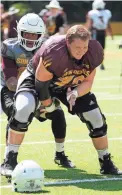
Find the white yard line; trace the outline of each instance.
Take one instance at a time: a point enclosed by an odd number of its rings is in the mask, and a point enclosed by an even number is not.
[[[111,89],[115,89],[113,88],[118,89],[119,87],[119,85],[113,85],[115,86],[109,85],[105,86],[93,86],[93,89],[102,89],[100,88],[105,89],[103,88]]]
[[[106,81],[111,80],[115,80],[113,81],[117,80],[121,79],[120,78],[119,74],[118,76],[114,76],[101,78],[96,78],[95,81],[105,81],[108,80]]]
[[[110,101],[113,100],[111,101],[116,100],[117,101],[118,100],[122,100],[122,96],[115,96],[111,97],[113,96],[109,97],[111,96],[107,97],[108,96],[104,97],[97,97],[97,100],[102,101],[106,101],[106,100]]]
[[[71,180],[65,181],[64,179],[64,181],[50,182],[45,182],[44,185],[47,186],[54,185],[58,185],[65,184],[63,185],[67,184],[71,184],[82,183],[88,182],[86,183],[95,182],[111,181],[118,181],[122,180],[122,178],[106,178],[102,179],[90,179],[76,180]]]
[[[34,141],[36,142],[23,142],[23,145],[29,145],[42,144],[53,144],[56,142],[52,141],[36,141],[38,142]],[[84,139],[82,140],[66,140],[67,143],[72,143],[85,142],[91,142],[91,139]],[[114,141],[117,140],[118,142],[118,140],[121,141],[122,141],[122,137],[117,137],[115,138],[111,138],[107,139],[110,141]],[[5,144],[0,144],[0,146],[5,146]]]
[[[112,86],[98,86],[100,85],[93,86],[93,89],[117,89],[119,91],[118,89],[120,88],[119,83],[118,85]]]
[[[108,117],[112,116],[116,116],[114,117],[118,116],[122,116],[122,113],[113,113],[115,112],[109,113],[105,113],[104,111],[105,116],[110,116]],[[70,115],[67,115],[66,118],[77,118],[79,117],[72,115],[74,116]],[[7,119],[5,118],[0,118],[0,122],[7,122]],[[35,120],[35,119],[36,118],[32,119]]]
[[[54,182],[56,181],[52,182],[44,182],[44,185],[46,186],[59,185],[63,185],[61,184],[65,185],[70,184],[85,183],[87,182],[88,183],[97,182],[112,181],[121,181],[122,179],[121,177],[117,178],[116,178],[112,177],[114,178],[110,178],[98,179],[90,179],[76,180],[66,180],[58,181]],[[0,186],[0,188],[11,188],[11,185],[3,185],[5,186]]]

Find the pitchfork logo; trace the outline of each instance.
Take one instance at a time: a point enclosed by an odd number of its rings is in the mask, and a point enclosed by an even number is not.
[[[35,185],[35,181],[34,180],[30,180],[26,182],[25,186],[28,188],[29,188],[33,189]]]

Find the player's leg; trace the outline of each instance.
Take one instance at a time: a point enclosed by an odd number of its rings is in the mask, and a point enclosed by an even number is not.
[[[73,168],[76,166],[67,158],[69,157],[65,155],[64,149],[64,145],[66,134],[66,122],[64,113],[60,105],[60,103],[58,99],[54,97],[57,94],[53,94],[54,100],[55,98],[55,103],[57,106],[56,105],[56,110],[50,113],[46,113],[44,112],[44,108],[45,107],[41,106],[37,109],[35,113],[35,117],[41,122],[42,122],[48,119],[51,120],[51,126],[55,141],[55,146],[56,148],[54,161],[55,163],[60,165],[64,167]]]
[[[13,98],[15,93],[11,91],[9,91],[9,89],[5,86],[3,86],[1,90],[1,109],[6,115],[9,121],[9,119],[12,113],[13,103]],[[8,130],[8,125],[6,128],[6,143],[7,145]],[[5,154],[3,155],[6,155],[7,147],[5,147]]]
[[[73,168],[75,167],[74,163],[70,160],[69,160],[68,156],[65,155],[65,146],[64,148],[66,133],[66,121],[65,117],[64,112],[61,107],[60,104],[55,111],[46,115],[48,119],[51,119],[52,121],[52,125],[51,123],[52,129],[52,131],[55,139],[56,149],[54,161],[55,163],[64,167]],[[56,97],[60,99],[61,102],[64,98],[66,102],[65,94],[62,94],[61,96],[56,93],[53,93],[53,97]]]
[[[17,157],[19,149],[20,146],[24,138],[25,133],[28,129],[28,126],[31,122],[33,118],[36,106],[36,103],[34,95],[31,92],[23,91],[19,93],[18,93],[16,97],[13,113],[9,121],[9,128],[8,139],[8,143],[6,152],[6,156],[4,160],[4,162],[1,167],[1,174],[4,175],[11,175],[12,172],[17,164]]]
[[[10,91],[6,86],[4,86],[1,91],[1,104],[3,112],[6,114],[8,121],[11,116],[13,108],[13,99],[15,92]],[[7,145],[8,130],[8,124],[6,127],[6,143]]]
[[[11,173],[15,167],[17,163],[17,157],[19,148],[23,140],[25,133],[28,129],[28,126],[31,122],[33,118],[34,114],[37,104],[37,99],[36,94],[34,90],[34,80],[31,76],[27,71],[26,71],[22,73],[23,75],[20,79],[18,83],[18,88],[15,99],[14,105],[12,111],[13,111],[9,120],[8,127],[9,127],[8,138],[8,143],[6,147],[4,163],[1,165],[1,169],[0,171],[2,175],[11,175]]]
[[[2,104],[2,100],[0,98],[0,115],[2,115],[4,111],[3,112]],[[2,90],[4,86],[0,85],[0,92],[2,98]]]
[[[100,43],[104,50],[105,48],[105,39],[106,35],[105,30],[101,30],[103,31],[97,31],[97,33],[96,40]],[[105,70],[105,64],[104,66],[103,61],[101,65],[100,64],[100,69],[103,70]]]
[[[11,115],[13,103],[13,99],[15,92],[10,91],[6,86],[4,86],[1,91],[1,103],[3,111],[7,116],[8,118],[9,119]]]
[[[97,151],[101,169],[100,170],[101,174],[113,174],[117,175],[118,174],[122,174],[122,170],[121,172],[114,164],[111,159],[111,155],[109,151],[108,150],[108,144],[107,131],[107,127],[106,120],[99,107],[97,103],[96,98],[94,94],[88,93],[90,94],[85,95],[84,97],[80,98],[76,105],[76,110],[75,110],[82,122],[86,123],[87,126],[90,132],[89,135],[91,138],[94,146]],[[79,108],[83,108],[81,110],[81,112]],[[85,106],[82,105],[84,104]],[[81,98],[81,102],[80,100]]]

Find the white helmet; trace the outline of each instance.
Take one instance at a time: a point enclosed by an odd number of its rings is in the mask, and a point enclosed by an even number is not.
[[[105,2],[102,0],[95,0],[92,4],[92,9],[96,10],[97,9],[104,9],[105,5]]]
[[[45,25],[43,21],[37,14],[33,13],[29,13],[25,15],[19,20],[19,21],[17,25],[18,39],[19,43],[20,41],[21,46],[25,48],[25,50],[30,51],[34,50],[40,46],[44,36],[45,32],[46,28],[45,30]],[[24,38],[23,39],[22,32],[33,33],[38,34],[38,39],[36,40],[30,40]],[[33,43],[33,47],[28,47],[27,48],[26,41],[32,41]]]
[[[31,160],[24,160],[17,165],[12,173],[12,190],[18,192],[34,192],[41,191],[43,186],[44,176],[44,172],[40,166],[35,161]]]
[[[62,8],[57,0],[51,0],[49,4],[44,7],[48,8],[46,9],[55,8],[62,10],[64,8]]]

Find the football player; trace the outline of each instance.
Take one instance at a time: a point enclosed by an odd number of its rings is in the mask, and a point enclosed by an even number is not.
[[[57,0],[53,0],[47,5],[46,6],[47,11],[46,12],[44,8],[44,11],[40,12],[41,15],[46,25],[48,34],[49,36],[53,35],[57,33],[61,34],[65,34],[65,32],[67,28],[67,19],[66,14],[63,10],[63,8],[62,8]]]
[[[30,60],[36,51],[42,43],[45,32],[45,26],[42,20],[38,15],[34,14],[27,14],[21,18],[17,26],[17,30],[18,36],[17,38],[6,39],[3,43],[1,52],[2,56],[1,71],[1,107],[1,112],[3,108],[4,113],[8,116],[8,120],[9,119],[12,113],[13,99],[13,97],[15,93],[17,85],[18,79],[21,74],[25,69]],[[36,22],[38,22],[38,26],[33,26],[28,22],[29,16],[32,20],[32,24]]]
[[[68,109],[69,113],[77,115],[83,123],[85,123],[89,131],[89,135],[97,152],[100,165],[100,174],[113,174],[117,175],[122,174],[122,172],[116,167],[111,159],[111,155],[108,149],[107,126],[106,119],[99,106],[96,99],[95,95],[91,93],[91,89],[93,84],[96,72],[96,68],[100,65],[103,60],[103,49],[101,45],[95,40],[90,40],[90,32],[81,25],[75,25],[69,29],[66,35],[62,36],[57,36],[49,38],[45,43],[38,51],[30,62],[27,68],[27,73],[30,73],[29,77],[26,77],[25,83],[29,83],[28,82],[31,76],[30,86],[27,87],[31,88],[33,86],[31,84],[34,79],[37,92],[40,100],[48,113],[53,113],[57,108],[55,103],[52,97],[57,97]],[[18,87],[18,92],[24,88],[21,81]],[[15,131],[15,127],[12,128],[12,125],[10,125],[11,131]],[[10,144],[13,143],[10,134]],[[35,80],[33,77],[35,74]]]
[[[45,32],[45,27],[43,22],[41,18],[36,14],[30,14],[25,15],[21,18],[17,26],[18,37],[14,39],[8,39],[3,42],[2,51],[2,70],[1,93],[1,107],[8,117],[8,120],[14,117],[14,121],[12,125],[16,125],[16,131],[12,134],[19,134],[24,136],[24,134],[27,129],[27,127],[32,120],[33,116],[36,116],[41,122],[46,120],[45,115],[44,118],[40,117],[40,107],[36,111],[37,105],[37,95],[32,89],[30,94],[28,91],[27,94],[27,98],[23,99],[24,94],[26,94],[26,86],[23,92],[17,95],[15,107],[17,106],[17,109],[13,109],[13,97],[15,93],[18,81],[18,79],[23,71],[24,71],[29,61],[42,43]],[[59,161],[62,166],[71,167],[75,167],[72,163],[64,153],[64,141],[66,124],[64,114],[60,107],[57,99],[53,100],[57,103],[57,108],[58,108],[52,116],[48,115],[48,119],[52,120],[52,128],[54,135],[56,143],[56,157],[59,156]],[[9,175],[13,170],[15,168],[19,146],[18,144],[16,145],[17,140],[13,138],[16,144],[7,144],[5,151],[5,158],[7,155],[7,161],[6,158],[1,166],[1,171],[0,169],[2,175]],[[34,105],[29,104],[29,108],[27,108],[28,102],[28,96],[33,103],[34,101]],[[18,130],[21,128],[22,132]],[[8,136],[8,130],[7,132],[7,138]],[[63,131],[63,136],[61,132],[61,131]],[[63,137],[63,143],[61,142]],[[8,162],[10,158],[10,163]],[[19,103],[22,102],[22,104]],[[34,110],[33,109],[34,106]]]
[[[110,24],[110,20],[112,16],[112,14],[110,10],[106,9],[105,8],[105,2],[102,0],[95,0],[92,4],[93,9],[92,10],[88,12],[87,17],[86,25],[89,30],[90,30],[92,35],[92,39],[97,39],[95,40],[99,41],[103,48],[104,50],[105,48],[105,42],[106,32],[108,32],[111,36],[113,40],[112,30]],[[100,69],[103,70],[105,69],[105,67],[102,62]]]

